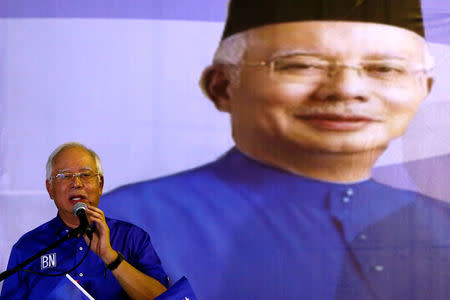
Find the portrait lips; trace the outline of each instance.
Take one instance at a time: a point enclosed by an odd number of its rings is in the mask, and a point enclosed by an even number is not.
[[[379,122],[383,119],[376,117],[372,117],[365,114],[353,113],[305,113],[295,115],[296,118],[307,124],[312,127],[320,130],[335,131],[356,131],[360,130],[373,123]]]

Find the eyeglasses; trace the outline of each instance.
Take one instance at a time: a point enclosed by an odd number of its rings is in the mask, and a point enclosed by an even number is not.
[[[72,182],[75,178],[76,177],[84,184],[92,183],[100,174],[98,173],[86,172],[72,173],[66,172],[62,172],[64,173],[59,173],[54,176],[53,178],[59,183],[67,183]]]
[[[355,64],[351,64],[334,61],[315,56],[299,54],[277,57],[267,61],[263,61],[254,63],[246,62],[241,63],[241,65],[248,66],[258,66],[269,67],[271,77],[281,81],[286,81],[310,83],[317,82],[325,78],[329,78],[335,76],[340,70],[345,69],[355,70],[359,76],[382,83],[403,83],[411,79],[413,74],[420,72],[425,72],[431,70],[431,68],[426,68],[421,65],[416,65],[407,63],[382,60],[368,60]]]

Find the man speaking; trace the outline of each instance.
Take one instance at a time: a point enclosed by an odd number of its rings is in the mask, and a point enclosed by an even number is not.
[[[167,276],[162,268],[160,260],[151,243],[149,235],[143,230],[129,223],[106,218],[98,206],[104,182],[100,160],[95,152],[78,143],[68,143],[60,146],[50,155],[46,168],[47,177],[46,186],[50,197],[55,203],[59,213],[54,219],[25,234],[13,247],[8,266],[9,270],[67,234],[70,230],[79,226],[80,220],[73,212],[73,207],[81,203],[87,204],[88,221],[94,229],[92,237],[90,252],[87,246],[90,243],[86,235],[68,241],[46,254],[42,255],[39,259],[24,268],[30,272],[20,271],[5,280],[0,299],[53,299],[70,298],[69,294],[64,293],[64,281],[70,282],[63,276],[51,276],[57,274],[63,274],[70,270],[80,262],[88,250],[84,261],[69,274],[86,292],[96,299],[153,299],[166,290]],[[62,296],[50,296],[61,290]]]
[[[151,228],[169,274],[187,274],[200,299],[441,299],[450,294],[450,229],[449,206],[416,193],[392,188],[370,180],[371,168],[392,140],[402,135],[432,86],[430,73],[432,62],[425,40],[420,1],[365,0],[231,0],[223,36],[212,65],[204,71],[201,82],[205,92],[217,109],[230,115],[232,134],[236,146],[216,161],[201,167],[164,178],[125,186],[107,195],[105,210],[116,217],[130,219],[147,229]]]

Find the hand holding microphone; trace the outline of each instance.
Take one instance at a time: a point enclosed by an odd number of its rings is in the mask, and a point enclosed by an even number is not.
[[[99,256],[104,262],[108,264],[117,257],[117,252],[113,250],[110,244],[110,234],[108,226],[107,226],[105,217],[102,211],[95,207],[89,205],[89,209],[86,204],[82,202],[79,202],[74,205],[73,209],[73,213],[79,218],[80,224],[81,234],[87,233],[86,234],[91,242],[91,250]],[[89,223],[88,213],[90,216],[92,221],[96,223],[96,231],[94,232],[91,227]],[[85,238],[87,245],[90,242]]]
[[[74,205],[73,210],[73,214],[75,215],[79,218],[80,222],[79,228],[81,229],[81,234],[86,233],[86,235],[90,238],[88,239],[92,239],[92,235],[93,231],[91,227],[90,226],[86,211],[87,210],[87,206],[84,202],[79,202]]]

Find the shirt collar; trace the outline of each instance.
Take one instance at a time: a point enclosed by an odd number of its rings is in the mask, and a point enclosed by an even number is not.
[[[354,190],[362,188],[371,184],[372,180],[367,179],[359,182],[349,183],[339,183],[319,180],[291,173],[281,169],[273,167],[255,160],[245,155],[236,148],[233,148],[218,160],[219,176],[227,177],[227,181],[231,182],[242,190],[251,192],[258,191],[266,197],[263,198],[274,198],[285,201],[293,201],[291,200],[303,201],[305,205],[310,205],[324,208],[328,207],[327,199],[330,191],[345,191],[350,188]],[[299,194],[303,197],[298,198]]]
[[[58,213],[56,216],[56,217],[51,220],[48,224],[51,229],[56,236],[61,237],[65,236],[72,228],[68,227],[63,221],[60,217]],[[96,226],[95,222],[93,225],[92,223],[91,229],[95,231]],[[109,218],[106,218],[107,222],[109,221]]]
[[[331,216],[342,222],[346,236],[350,240],[369,225],[378,221],[413,201],[414,197],[404,191],[381,184],[369,179],[353,183],[338,183],[318,180],[294,174],[265,164],[252,159],[245,155],[234,147],[216,162],[216,176],[226,177],[226,181],[232,184],[234,188],[239,190],[242,195],[256,202],[262,203],[267,202],[276,203],[281,201],[288,202],[294,201],[298,204],[308,208],[318,209],[329,212]]]
[[[62,220],[59,215],[58,213],[55,218],[54,218],[48,223],[49,227],[55,235],[59,237],[63,237],[65,235],[71,230]]]

